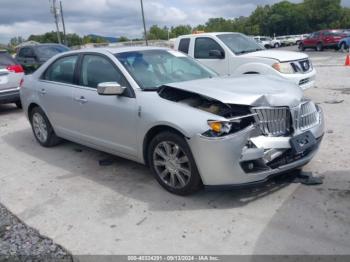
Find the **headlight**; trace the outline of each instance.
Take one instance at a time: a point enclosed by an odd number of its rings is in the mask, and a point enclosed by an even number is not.
[[[227,134],[231,131],[232,123],[228,122],[216,121],[212,121],[210,120],[207,122],[212,131],[219,135],[226,134]]]
[[[273,68],[281,73],[286,74],[291,74],[295,73],[295,72],[291,64],[289,63],[276,63],[272,65]]]
[[[209,130],[202,134],[205,136],[212,137],[217,137],[224,136],[228,134],[237,132],[255,123],[254,118],[254,114],[248,114],[246,115],[238,116],[231,118],[230,118],[226,121],[212,120],[208,120],[207,122],[210,128]]]

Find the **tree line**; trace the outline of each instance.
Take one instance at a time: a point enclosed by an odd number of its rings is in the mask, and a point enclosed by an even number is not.
[[[160,27],[157,25],[152,25],[147,32],[147,38],[150,40],[166,40],[170,38],[174,38],[180,35],[189,34],[194,31],[217,32],[221,32],[225,31],[232,32],[241,32],[250,35],[259,35],[274,36],[307,33],[323,29],[340,28],[346,28],[350,29],[350,8],[342,7],[341,0],[305,0],[300,3],[292,3],[288,1],[282,1],[272,5],[260,5],[252,12],[250,16],[245,17],[243,16],[232,19],[218,18],[211,18],[205,23],[193,27],[189,25],[181,25],[170,27]],[[66,36],[68,46],[73,46],[91,43],[103,43],[107,41],[105,38],[89,35],[81,37],[74,33]],[[42,43],[57,42],[57,36],[55,32],[49,32],[41,35],[30,35],[28,39]],[[17,37],[10,40],[9,46],[13,47],[24,41],[22,37]],[[119,42],[134,40],[141,40],[139,39],[130,39],[125,36],[119,36]]]

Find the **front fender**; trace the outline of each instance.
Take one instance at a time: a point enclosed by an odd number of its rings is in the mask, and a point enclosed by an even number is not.
[[[233,73],[234,76],[237,76],[249,73],[256,73],[264,75],[270,75],[279,76],[279,73],[269,65],[267,64],[262,63],[258,63],[254,62],[256,63],[250,63],[244,64],[238,67]]]

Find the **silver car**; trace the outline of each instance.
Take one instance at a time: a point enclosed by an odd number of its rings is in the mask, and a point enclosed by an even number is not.
[[[219,77],[215,73],[182,53],[168,49],[144,47],[130,47],[126,48],[107,48],[73,51],[58,55],[49,60],[32,75],[26,77],[20,92],[23,107],[30,122],[36,139],[42,146],[50,147],[59,143],[62,138],[148,165],[161,185],[170,192],[181,195],[193,193],[202,187],[229,187],[248,185],[265,181],[271,177],[306,165],[316,153],[324,132],[324,122],[321,108],[308,99],[303,97],[302,91],[294,84],[267,77],[250,75],[239,78]]]
[[[18,64],[12,56],[5,51],[0,51],[0,104],[11,103],[15,103],[20,109],[21,107],[19,92],[19,88],[24,75],[24,72],[22,66]]]

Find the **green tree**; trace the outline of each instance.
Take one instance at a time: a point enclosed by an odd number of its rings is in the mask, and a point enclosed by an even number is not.
[[[118,40],[120,42],[125,42],[130,41],[130,39],[124,36],[120,36]]]

